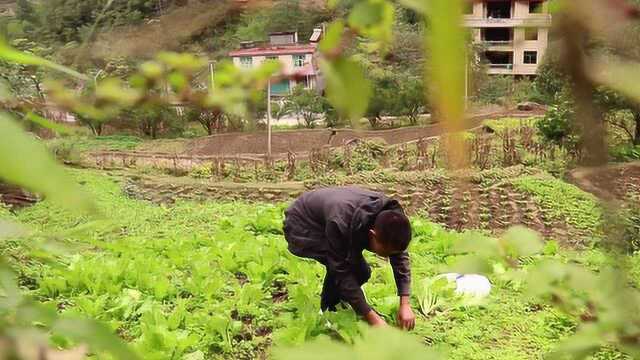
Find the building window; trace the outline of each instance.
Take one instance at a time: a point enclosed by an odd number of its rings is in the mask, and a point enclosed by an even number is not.
[[[293,58],[294,66],[296,67],[300,67],[304,66],[305,62],[305,55],[294,55]]]
[[[533,0],[529,2],[529,13],[534,14],[539,14],[543,13],[543,5],[544,1],[535,1]]]
[[[538,39],[538,28],[525,28],[525,40],[528,41],[537,41]]]
[[[278,57],[276,56],[266,56],[266,60],[278,60]]]
[[[486,9],[487,18],[492,19],[497,19],[512,18],[512,4],[511,0],[507,1],[502,0],[500,1],[491,1],[485,3]]]
[[[483,28],[482,31],[482,37],[483,41],[494,43],[505,43],[509,42],[513,40],[512,35],[512,28]]]
[[[241,57],[240,59],[240,63],[243,68],[252,68],[253,62],[253,58],[251,57]]]
[[[537,51],[525,51],[524,54],[524,64],[537,64]]]

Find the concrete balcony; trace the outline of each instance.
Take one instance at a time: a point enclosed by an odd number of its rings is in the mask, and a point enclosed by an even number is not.
[[[500,74],[509,75],[513,74],[514,65],[512,64],[489,64],[489,68],[488,73],[491,74]]]
[[[465,27],[474,28],[508,27],[551,27],[552,23],[552,17],[548,14],[541,15],[538,15],[521,18],[484,18],[468,16],[465,17],[463,22]]]
[[[512,40],[504,41],[494,41],[484,40],[480,42],[487,50],[494,51],[513,51],[514,47],[514,43]]]

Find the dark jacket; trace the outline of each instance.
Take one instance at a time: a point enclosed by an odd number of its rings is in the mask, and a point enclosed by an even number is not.
[[[361,254],[368,246],[368,232],[373,226],[377,214],[384,210],[404,211],[398,202],[388,198],[382,194],[354,187],[344,187],[342,188],[327,188],[305,193],[301,196],[286,210],[284,231],[291,252],[298,256],[315,259],[324,264],[329,272],[334,274],[342,298],[348,302],[358,314],[363,315],[371,310],[352,270],[358,261],[364,261]],[[409,256],[406,251],[390,258],[399,296],[409,295],[411,278]]]

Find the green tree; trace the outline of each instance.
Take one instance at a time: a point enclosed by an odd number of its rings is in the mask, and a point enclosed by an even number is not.
[[[291,94],[287,97],[286,101],[289,105],[293,113],[303,118],[306,128],[312,128],[316,126],[316,121],[320,119],[321,114],[324,110],[323,99],[315,90],[309,89],[305,89],[303,85],[298,85],[292,90]]]
[[[545,117],[536,123],[537,128],[539,132],[545,140],[554,144],[566,147],[568,147],[575,143],[575,130],[572,126],[572,123],[574,115],[574,106],[572,102],[566,100],[551,106],[545,115]]]
[[[606,88],[599,88],[595,98],[601,106],[608,112],[605,117],[605,121],[609,124],[621,130],[627,135],[630,142],[634,145],[640,145],[640,104],[617,92]],[[625,111],[631,114],[631,121],[627,121],[626,117],[616,116],[619,111]]]
[[[36,10],[31,1],[27,0],[18,0],[16,3],[16,18],[24,23],[25,21],[30,29],[40,24]]]
[[[399,97],[400,89],[397,77],[393,75],[390,71],[384,71],[374,79],[374,91],[365,115],[372,128],[378,128],[384,116],[393,115],[399,107],[400,95]]]
[[[211,109],[209,110],[194,108],[187,110],[186,117],[188,121],[195,121],[199,123],[204,129],[208,135],[212,135],[216,132],[219,132],[223,130],[225,124],[226,116],[221,109]]]
[[[422,79],[413,77],[404,77],[401,81],[399,87],[399,94],[397,95],[396,110],[396,114],[406,116],[412,125],[417,125],[420,115],[424,113],[427,108],[425,88]]]
[[[286,101],[272,101],[271,108],[272,106],[271,113],[272,118],[278,121],[283,117],[288,115],[291,114],[292,110],[290,104]]]
[[[176,127],[177,117],[171,108],[165,106],[155,105],[150,105],[137,108],[129,113],[130,119],[136,124],[142,134],[156,140],[161,132],[166,129],[175,129]]]
[[[565,92],[569,85],[569,79],[561,67],[557,53],[558,49],[549,49],[542,63],[538,68],[537,75],[534,85],[536,90],[540,95],[543,101],[547,104],[554,104],[557,100],[557,95]]]

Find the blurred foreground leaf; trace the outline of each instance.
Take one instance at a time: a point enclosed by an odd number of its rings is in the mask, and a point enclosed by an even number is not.
[[[463,168],[466,164],[466,153],[463,146],[464,140],[460,132],[465,128],[464,103],[465,69],[467,58],[465,31],[462,27],[462,0],[431,0],[429,4],[429,19],[430,29],[426,34],[427,47],[431,50],[431,62],[428,66],[427,71],[430,75],[434,105],[440,116],[447,131],[453,134],[447,149],[451,168]],[[419,7],[413,2],[414,8],[426,10],[426,5]]]
[[[438,353],[427,348],[416,337],[393,328],[380,328],[366,329],[363,338],[356,340],[355,344],[351,346],[324,338],[306,344],[298,348],[276,348],[273,353],[273,359],[280,360],[318,360],[322,359],[377,360],[399,359],[406,360],[442,359]]]
[[[117,359],[129,359],[133,360],[139,358],[131,349],[116,336],[112,332],[108,327],[96,321],[79,319],[62,319],[57,321],[54,327],[54,332],[72,339],[78,342],[89,344],[94,352],[106,352],[112,354]]]
[[[595,80],[611,89],[616,90],[639,102],[640,102],[640,64],[631,62],[613,61],[599,61],[594,66],[593,76]]]
[[[322,70],[325,75],[327,84],[327,95],[332,105],[345,117],[353,121],[357,121],[363,116],[367,109],[372,92],[370,81],[365,76],[362,67],[356,62],[350,59],[340,58],[332,62],[322,61],[321,66]]]
[[[70,134],[78,132],[76,129],[70,128],[60,124],[52,121],[36,114],[32,112],[28,112],[24,117],[26,119],[42,127],[53,131],[59,134]]]
[[[8,62],[26,65],[30,65],[43,67],[58,71],[83,80],[88,80],[88,77],[74,70],[34,55],[22,52],[12,48],[0,37],[0,59],[4,60]]]
[[[94,210],[93,204],[83,193],[79,186],[66,176],[62,167],[59,167],[44,147],[33,138],[27,135],[8,114],[0,112],[0,133],[2,137],[0,143],[0,179],[5,180],[13,184],[21,186],[37,193],[41,193],[56,203],[71,209],[87,213]]]

